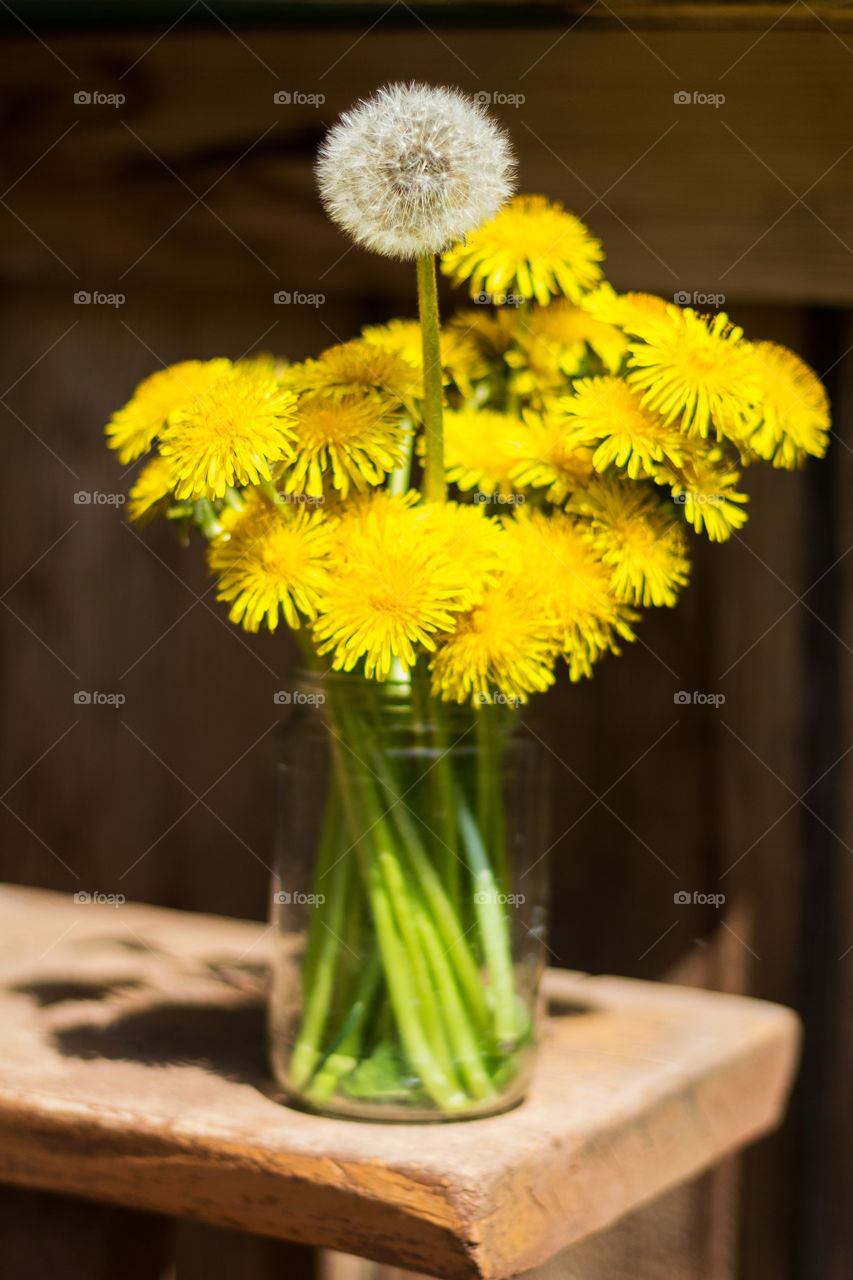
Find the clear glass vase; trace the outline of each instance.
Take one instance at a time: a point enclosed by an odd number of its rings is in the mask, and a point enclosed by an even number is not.
[[[282,737],[272,918],[275,938],[269,1021],[273,1072],[290,1102],[328,1115],[400,1121],[450,1120],[497,1113],[521,1101],[528,1083],[535,1051],[545,929],[545,865],[536,742],[522,730],[517,712],[503,703],[460,708],[433,698],[423,675],[415,671],[409,680],[380,683],[355,675],[298,676],[288,695],[293,710]]]

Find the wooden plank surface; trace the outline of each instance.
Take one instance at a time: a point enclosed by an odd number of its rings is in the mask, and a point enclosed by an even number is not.
[[[835,694],[831,704],[822,706],[822,735],[809,785],[822,775],[823,794],[810,793],[809,801],[814,809],[812,831],[821,820],[832,826],[821,830],[820,863],[813,872],[822,882],[824,898],[811,889],[815,907],[809,975],[812,986],[822,982],[827,991],[818,1011],[823,1025],[813,1038],[810,1076],[817,1094],[801,1119],[800,1159],[807,1153],[811,1167],[820,1162],[815,1188],[810,1188],[810,1224],[820,1241],[827,1280],[847,1280],[853,1249],[853,1219],[850,1212],[850,1190],[853,1182],[853,938],[853,665],[853,512],[849,498],[853,485],[853,362],[849,358],[839,368],[834,390],[839,431],[828,498],[834,513],[831,546],[823,545],[824,561],[818,572],[829,573],[821,586],[829,589],[829,600],[809,595],[809,604],[823,612],[828,604],[837,640],[831,660]],[[853,315],[841,317],[840,348],[846,352],[853,348]]]
[[[9,119],[28,119],[28,128],[8,132],[0,176],[6,206],[0,210],[0,271],[16,278],[64,280],[69,311],[79,289],[138,294],[147,281],[166,287],[178,276],[200,288],[244,287],[265,299],[274,324],[276,289],[337,294],[356,288],[371,297],[378,270],[376,257],[354,249],[323,217],[313,188],[312,161],[323,132],[353,101],[392,77],[447,82],[490,97],[519,154],[521,186],[565,200],[605,240],[612,277],[618,286],[724,295],[729,299],[843,302],[853,295],[849,224],[853,171],[846,157],[853,140],[853,89],[848,42],[810,14],[810,29],[792,34],[769,22],[759,31],[639,31],[623,20],[607,31],[570,19],[519,29],[417,23],[407,30],[366,19],[315,30],[251,29],[236,39],[224,30],[198,31],[178,23],[173,30],[49,36],[49,51],[25,34],[10,41],[4,90]],[[383,277],[405,291],[410,277],[404,265],[382,264]],[[74,102],[78,92],[124,95],[118,106]],[[294,101],[277,105],[273,95],[282,91]]]
[[[135,905],[105,906],[8,886],[0,894],[2,1009],[0,1028],[0,1178],[18,1185],[83,1194],[135,1208],[167,1212],[308,1244],[331,1246],[444,1277],[505,1277],[534,1266],[717,1161],[779,1121],[795,1063],[797,1019],[780,1006],[657,984],[549,971],[550,1014],[532,1094],[524,1105],[502,1118],[418,1128],[327,1120],[290,1110],[276,1102],[265,1071],[258,971],[269,938],[263,926]]]

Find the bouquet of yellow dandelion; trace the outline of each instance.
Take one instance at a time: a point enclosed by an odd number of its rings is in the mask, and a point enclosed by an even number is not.
[[[824,389],[810,368],[780,345],[749,341],[725,314],[704,316],[648,294],[617,294],[602,276],[602,246],[568,210],[540,195],[512,197],[513,160],[506,137],[482,109],[454,90],[395,85],[359,104],[329,132],[317,161],[319,190],[330,217],[370,251],[416,262],[419,318],[391,320],[299,364],[269,357],[184,362],[150,376],[107,426],[109,441],[123,463],[148,455],[130,495],[130,517],[141,523],[157,513],[201,532],[231,620],[251,632],[288,626],[305,656],[299,702],[310,727],[292,733],[275,910],[278,927],[271,1023],[274,1070],[291,1100],[339,1115],[426,1119],[489,1113],[518,1100],[529,1076],[544,940],[534,869],[541,859],[529,753],[517,708],[552,685],[561,662],[575,681],[633,637],[643,608],[673,606],[688,580],[691,537],[724,541],[747,520],[741,473],[756,460],[791,469],[826,450],[830,418]],[[435,257],[446,276],[475,300],[439,325]]]

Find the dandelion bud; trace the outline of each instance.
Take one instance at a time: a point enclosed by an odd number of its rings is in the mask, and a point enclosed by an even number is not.
[[[481,107],[456,89],[397,84],[388,86],[343,115],[326,136],[319,153],[316,169],[321,197],[328,215],[360,245],[387,256],[406,260],[440,252],[493,217],[512,192],[513,156],[506,136]]]

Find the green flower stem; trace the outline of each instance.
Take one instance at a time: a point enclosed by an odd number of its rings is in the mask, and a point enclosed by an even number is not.
[[[279,495],[273,480],[262,477],[259,481],[259,487],[269,501],[274,504],[278,504],[279,499]]]
[[[503,752],[499,707],[480,707],[476,712],[477,764],[477,814],[482,840],[494,869],[496,881],[502,890],[508,886],[508,866],[501,767]]]
[[[517,1000],[511,956],[510,940],[505,910],[499,899],[500,890],[481,840],[479,829],[463,796],[458,792],[457,802],[460,828],[474,883],[474,898],[476,915],[484,953],[493,985],[495,1035],[502,1050],[514,1047],[519,1035]]]
[[[469,1091],[480,1100],[494,1097],[494,1089],[482,1062],[475,1032],[460,993],[444,940],[438,932],[430,911],[410,868],[408,877],[403,881],[399,863],[390,861],[386,869],[390,886],[396,883],[397,891],[392,900],[406,904],[406,916],[411,915],[431,977],[430,990],[433,986],[439,1002],[438,1013],[449,1037],[452,1054],[450,1061],[455,1062]],[[388,767],[384,761],[377,761],[382,770],[381,781],[393,786],[390,775],[383,777]],[[408,833],[407,842],[410,852],[419,842],[413,830]],[[457,920],[453,926],[456,944],[462,938],[463,931]],[[396,817],[406,802],[401,800],[391,808],[390,817]],[[452,814],[453,780],[448,777],[451,809]],[[436,1030],[434,1043],[442,1043]],[[478,990],[483,991],[478,978]],[[466,945],[465,956],[470,956]],[[399,795],[395,785],[394,795]]]
[[[482,1100],[494,1097],[495,1091],[492,1082],[484,1068],[476,1038],[460,996],[452,970],[445,953],[440,945],[435,945],[435,938],[429,920],[419,903],[415,908],[417,927],[422,939],[437,991],[440,997],[458,1067],[466,1086],[475,1098]]]
[[[411,415],[407,413],[402,419],[400,425],[402,429],[407,429],[409,434],[405,444],[403,458],[400,464],[389,474],[387,484],[388,492],[393,495],[403,495],[409,490],[414,444],[415,427]]]
[[[321,1047],[336,978],[336,968],[341,944],[340,937],[348,895],[348,886],[351,859],[344,857],[339,860],[331,872],[327,898],[328,908],[324,922],[325,927],[311,975],[310,996],[304,1007],[301,1030],[293,1051],[290,1064],[290,1079],[294,1088],[299,1089],[310,1079],[321,1056]]]
[[[444,1110],[456,1110],[467,1105],[467,1095],[450,1081],[436,1060],[418,1015],[416,992],[411,982],[405,952],[395,928],[388,896],[381,882],[381,874],[374,859],[366,868],[369,894],[389,992],[402,1042],[410,1063],[420,1076],[424,1086],[435,1102]]]
[[[320,842],[316,886],[328,896],[312,922],[305,958],[303,1022],[291,1060],[291,1083],[318,1105],[333,1096],[343,1080],[359,1066],[369,1036],[371,1045],[391,1043],[396,1033],[379,1019],[375,1003],[383,980],[401,1050],[435,1105],[448,1112],[496,1096],[491,1060],[496,1040],[502,1051],[516,1046],[519,1038],[518,1015],[507,925],[483,835],[457,786],[449,759],[434,762],[436,804],[454,820],[451,849],[462,843],[465,861],[453,854],[454,876],[467,864],[473,884],[473,909],[491,983],[488,992],[460,921],[459,904],[452,901],[404,799],[405,758],[397,756],[371,715],[335,702],[325,704],[332,731],[337,790],[331,793]],[[377,944],[355,976],[342,953],[344,944],[360,949],[363,884]],[[481,743],[487,766],[482,780],[484,822],[501,802],[495,742]],[[426,724],[428,692],[420,679],[412,680],[416,712]],[[351,838],[355,856],[340,856]]]
[[[381,965],[378,951],[374,950],[361,972],[351,1008],[337,1040],[308,1087],[307,1094],[315,1102],[320,1103],[328,1100],[334,1093],[340,1081],[357,1067],[360,1060],[367,1018],[379,987],[381,972]]]
[[[425,1034],[439,1064],[449,1078],[456,1082],[452,1055],[437,1001],[427,956],[435,946],[436,940],[431,930],[418,930],[419,907],[417,893],[405,879],[399,863],[393,854],[385,851],[378,857],[393,909],[396,925],[406,952],[414,985],[419,997],[419,1003]]]
[[[371,908],[386,981],[403,1047],[412,1066],[419,1074],[427,1091],[436,1103],[445,1110],[454,1110],[466,1105],[467,1096],[448,1076],[437,1060],[424,1030],[417,990],[412,980],[405,949],[396,928],[389,894],[381,871],[381,856],[383,852],[395,858],[394,843],[370,778],[360,778],[356,786],[343,756],[340,736],[334,735],[334,741],[339,780]],[[355,756],[363,760],[366,748],[357,718],[342,715],[339,724]],[[398,902],[399,911],[405,911],[407,903]]]
[[[494,800],[493,778],[494,774],[488,724],[488,711],[481,706],[474,710],[476,745],[476,806],[477,822],[483,845],[488,852],[492,852],[492,819]]]
[[[397,828],[403,840],[403,850],[408,859],[430,909],[445,949],[455,967],[457,979],[468,1003],[469,1011],[479,1031],[485,1031],[489,1024],[489,1015],[482,983],[478,969],[464,936],[464,931],[443,887],[440,877],[424,849],[419,834],[390,773],[388,765],[378,748],[373,748],[371,762],[383,789],[393,799],[388,811],[388,818]]]
[[[206,538],[211,539],[219,535],[222,531],[222,526],[218,519],[215,507],[208,498],[198,498],[195,503],[194,518],[201,531]]]
[[[377,1010],[377,1015],[371,1029],[374,1040],[378,1043],[385,1041],[389,1042],[394,1041],[397,1035],[394,1020],[393,1010],[388,1000],[384,999]]]
[[[461,872],[463,864],[458,851],[458,829],[455,816],[454,801],[454,780],[448,755],[450,748],[445,724],[436,707],[434,733],[436,749],[439,754],[433,769],[437,779],[436,791],[443,817],[443,867],[442,880],[453,908],[459,915],[461,904]]]
[[[501,727],[495,718],[491,718],[487,727],[490,740],[494,790],[493,829],[495,840],[493,862],[499,886],[506,891],[510,889],[509,864],[507,845],[506,822],[502,777],[502,766],[505,747],[505,743],[501,735]]]
[[[337,930],[330,933],[329,915],[340,912],[334,890],[330,888],[323,901],[314,911],[309,928],[302,968],[303,1013],[301,1027],[294,1046],[292,1057],[296,1075],[293,1083],[297,1088],[308,1079],[320,1057],[323,1034],[329,1014],[333,987]],[[331,788],[326,799],[314,883],[316,889],[328,873],[339,846],[342,816],[336,794]]]
[[[244,510],[246,504],[239,490],[229,485],[225,488],[224,501],[227,506],[238,513]]]
[[[446,498],[443,434],[443,393],[440,346],[440,334],[435,262],[433,255],[427,254],[417,258],[417,282],[423,358],[423,417],[425,433],[425,452],[423,494],[427,502],[444,502]]]
[[[325,1039],[326,1046],[336,1043],[351,1016],[353,1003],[356,1001],[363,973],[364,957],[375,949],[375,941],[369,929],[366,936],[362,936],[363,918],[368,910],[358,865],[357,855],[348,836],[348,831],[343,830],[340,850],[346,849],[344,856],[351,860],[352,868],[347,890],[347,900],[341,937],[341,947],[338,958],[338,974],[334,990]],[[322,888],[324,882],[318,880],[318,887]]]
[[[428,770],[429,783],[436,813],[440,816],[439,830],[436,834],[440,847],[439,856],[442,869],[442,881],[454,910],[458,913],[460,904],[460,878],[461,860],[458,853],[458,831],[454,808],[454,786],[451,767],[448,759],[449,743],[438,700],[430,706],[429,676],[425,668],[417,664],[412,673],[412,691],[416,715],[424,726],[432,719],[432,737],[436,755]]]
[[[314,889],[322,893],[321,882],[328,873],[339,848],[342,817],[338,800],[333,788],[329,789],[325,802],[323,818],[316,858],[316,868],[314,874]],[[324,919],[326,908],[330,905],[328,895],[324,894],[325,900],[313,914],[309,928],[302,968],[302,983],[304,999],[308,999],[313,987],[314,972],[323,941],[327,935]]]

